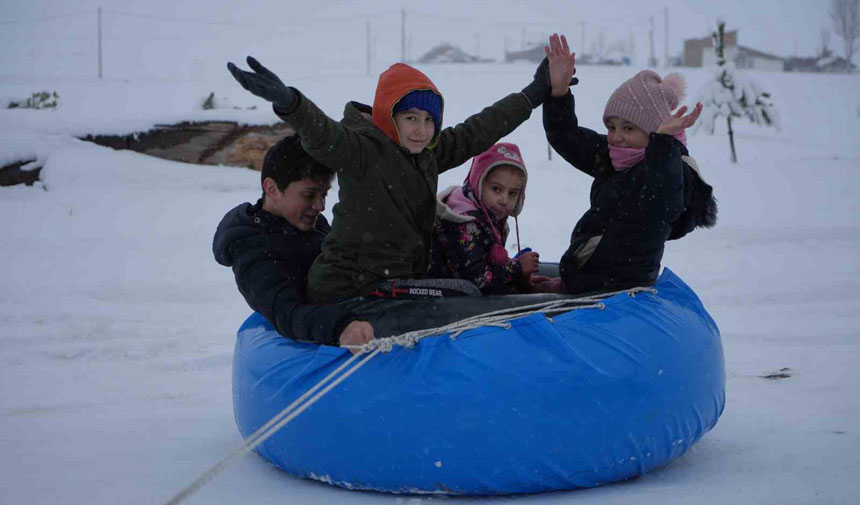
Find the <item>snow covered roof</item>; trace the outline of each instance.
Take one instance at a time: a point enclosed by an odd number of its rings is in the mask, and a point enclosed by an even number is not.
[[[491,62],[495,60],[489,58],[483,58],[479,56],[470,55],[458,47],[448,43],[443,43],[433,48],[418,59],[418,63],[468,63]]]
[[[785,58],[761,51],[747,47],[743,46],[738,46],[738,49],[741,54],[745,56],[751,56],[778,61],[784,61]]]

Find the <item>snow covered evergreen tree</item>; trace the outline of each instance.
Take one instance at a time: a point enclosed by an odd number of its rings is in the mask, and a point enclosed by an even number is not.
[[[733,163],[737,162],[732,125],[732,119],[746,117],[754,124],[761,126],[773,126],[779,129],[779,119],[769,93],[765,92],[750,78],[736,68],[734,62],[728,61],[725,56],[724,37],[725,23],[721,21],[713,35],[718,66],[712,79],[700,91],[698,99],[704,106],[701,116],[693,128],[693,132],[703,129],[710,134],[714,134],[716,120],[721,117],[726,118]]]

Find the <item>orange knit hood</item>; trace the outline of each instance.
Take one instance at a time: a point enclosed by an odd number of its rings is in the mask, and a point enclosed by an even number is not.
[[[401,144],[398,130],[393,117],[393,108],[406,94],[418,90],[430,90],[437,94],[442,102],[442,109],[444,113],[444,99],[432,81],[424,74],[411,66],[401,63],[395,63],[380,75],[372,108],[372,123],[387,136],[399,146]],[[440,124],[434,137],[428,146],[429,149],[436,145],[441,127],[442,114],[440,114]]]

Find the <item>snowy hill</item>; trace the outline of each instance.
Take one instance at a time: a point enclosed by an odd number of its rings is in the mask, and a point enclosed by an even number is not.
[[[241,442],[232,415],[230,369],[235,330],[249,312],[236,289],[230,271],[214,263],[209,245],[220,217],[235,204],[259,197],[259,174],[243,169],[170,162],[97,146],[72,138],[85,133],[125,134],[180,120],[231,120],[262,125],[276,120],[265,105],[255,110],[194,110],[209,88],[193,82],[50,80],[0,78],[0,98],[23,97],[38,89],[57,90],[61,98],[58,110],[0,110],[0,165],[30,159],[41,160],[43,184],[0,188],[0,345],[3,351],[0,363],[0,455],[4,464],[0,484],[4,503],[161,503]],[[735,123],[739,162],[731,165],[725,129],[690,136],[690,148],[721,207],[718,225],[668,245],[664,262],[696,290],[722,330],[727,370],[727,407],[719,423],[692,451],[663,469],[632,481],[586,490],[488,500],[521,504],[850,504],[859,496],[860,378],[856,372],[860,351],[860,145],[857,141],[860,75],[753,74],[763,89],[770,91],[783,120],[781,131]],[[522,240],[548,260],[561,256],[574,223],[587,207],[590,180],[548,152],[538,111],[506,140],[519,144],[530,172],[528,194],[520,225]],[[440,500],[352,492],[289,477],[250,455],[191,497],[187,503],[295,503],[414,504]],[[534,65],[518,64],[433,65],[424,68],[445,95],[447,126],[529,82]],[[336,119],[347,99],[371,103],[377,76],[344,75],[332,80],[307,73],[291,81]],[[581,66],[576,94],[581,124],[600,130],[602,109],[611,91],[635,69]],[[263,104],[226,79],[211,88],[239,107]],[[692,97],[711,76],[707,69],[686,72]],[[460,182],[467,170],[463,166],[443,175],[439,187]],[[453,497],[444,503],[475,503]]]

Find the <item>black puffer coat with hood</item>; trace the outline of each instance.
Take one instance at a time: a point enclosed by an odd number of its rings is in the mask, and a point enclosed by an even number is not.
[[[610,162],[607,136],[579,126],[574,110],[574,97],[570,93],[562,97],[551,97],[544,103],[543,120],[547,138],[556,152],[577,169],[594,178],[590,194],[590,207],[580,219],[573,230],[569,247],[560,262],[560,273],[569,293],[622,290],[634,286],[651,285],[657,280],[666,241],[682,237],[697,227],[709,227],[715,224],[717,210],[711,187],[701,179],[684,145],[673,136],[651,133],[644,160],[623,171],[614,170]]]
[[[306,297],[307,272],[320,251],[321,245],[330,228],[325,216],[319,216],[315,228],[309,232],[300,231],[284,219],[262,209],[262,199],[254,205],[246,202],[229,211],[219,224],[213,240],[213,252],[217,263],[232,268],[239,291],[250,307],[268,319],[280,334],[299,340],[313,341],[324,345],[337,345],[339,336],[348,323],[356,319],[348,308],[342,305],[321,306],[308,304]]]

